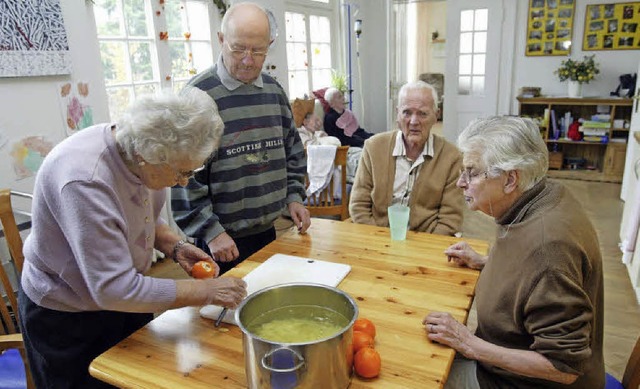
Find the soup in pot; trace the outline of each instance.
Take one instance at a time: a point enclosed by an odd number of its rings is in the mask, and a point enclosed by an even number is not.
[[[247,330],[257,336],[269,341],[281,343],[304,343],[332,337],[348,325],[349,320],[341,314],[325,307],[313,305],[297,305],[274,309],[260,315],[246,325]]]

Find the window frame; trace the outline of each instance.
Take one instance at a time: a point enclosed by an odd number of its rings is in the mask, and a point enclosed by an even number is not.
[[[93,10],[94,18],[93,22],[96,27],[96,38],[99,46],[104,42],[120,43],[124,44],[125,56],[123,60],[126,67],[127,78],[124,82],[108,83],[103,73],[103,79],[109,114],[112,121],[118,118],[114,116],[114,110],[110,103],[109,90],[128,89],[130,102],[145,93],[136,92],[137,87],[148,85],[152,85],[157,92],[169,89],[175,90],[175,82],[184,83],[196,74],[190,74],[185,78],[175,79],[171,60],[169,42],[179,42],[189,44],[193,42],[209,44],[211,55],[211,66],[215,63],[219,50],[217,50],[217,31],[221,18],[216,16],[211,0],[177,0],[181,3],[189,2],[202,4],[206,7],[209,29],[209,36],[205,38],[167,37],[164,43],[160,36],[160,32],[167,32],[168,28],[164,9],[166,5],[157,5],[151,0],[143,0],[146,20],[150,35],[142,37],[129,35],[125,20],[122,21],[124,30],[122,34],[117,36],[101,36],[98,31],[95,18],[95,10]],[[133,42],[143,42],[149,44],[150,60],[153,75],[151,80],[136,81],[133,76],[130,49],[129,45]],[[125,17],[124,0],[115,0],[120,10],[120,16]],[[127,107],[117,107],[121,110]],[[205,70],[200,68],[198,72]]]
[[[323,3],[312,0],[287,0],[283,12],[283,17],[286,18],[286,12],[305,14],[306,42],[305,42],[307,54],[306,62],[308,63],[307,69],[308,91],[313,91],[312,70],[311,37],[309,28],[310,16],[317,16],[329,18],[330,31],[331,35],[330,41],[331,53],[331,69],[342,72],[345,70],[337,64],[342,64],[343,52],[343,45],[340,38],[342,34],[340,27],[340,18],[337,0],[328,0],[328,3]],[[287,75],[287,81],[291,83],[290,74],[290,70],[288,67],[289,59],[286,47],[287,43],[286,26],[283,26],[284,32],[284,41],[286,57]],[[290,99],[303,96],[289,96]]]

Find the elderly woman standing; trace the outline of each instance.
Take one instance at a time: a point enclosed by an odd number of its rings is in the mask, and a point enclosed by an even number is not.
[[[165,188],[178,184],[184,185],[219,145],[223,126],[215,104],[205,92],[193,88],[180,96],[168,95],[142,98],[132,105],[117,124],[101,124],[83,130],[61,142],[49,153],[38,172],[34,190],[32,229],[24,245],[25,261],[21,279],[20,306],[20,323],[31,368],[37,387],[67,387],[90,388],[104,386],[88,374],[88,365],[94,358],[151,320],[154,312],[185,306],[213,303],[235,308],[246,294],[245,281],[230,277],[201,280],[178,280],[153,278],[143,274],[150,268],[155,248],[178,261],[188,273],[198,260],[207,260],[218,269],[211,258],[198,248],[184,242],[159,216],[165,200]]]
[[[481,256],[464,243],[457,243],[445,250],[450,260],[460,265],[482,270],[476,289],[478,324],[475,334],[447,313],[431,312],[423,321],[430,340],[450,346],[463,356],[455,359],[446,388],[604,388],[603,339],[603,281],[601,256],[596,232],[577,200],[560,184],[547,181],[548,153],[537,126],[527,119],[512,117],[494,117],[473,122],[460,134],[458,142],[463,155],[463,169],[457,184],[462,189],[469,208],[493,216],[497,224],[497,238],[487,258]]]

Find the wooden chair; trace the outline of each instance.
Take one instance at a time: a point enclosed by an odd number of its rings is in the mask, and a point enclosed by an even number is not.
[[[623,377],[621,382],[609,374],[606,374],[606,382],[605,389],[638,389],[640,385],[640,336],[637,340],[627,363]]]
[[[337,216],[341,220],[346,220],[349,216],[348,206],[349,204],[349,195],[347,191],[347,152],[350,146],[339,146],[336,151],[334,166],[341,166],[340,182],[336,182],[335,176],[333,176],[328,186],[322,191],[311,196],[307,200],[307,207],[312,217],[323,216]],[[335,188],[339,187],[341,191],[341,198],[338,202],[334,198]],[[309,180],[307,175],[305,175],[305,187],[309,187]]]
[[[0,260],[0,280],[1,282],[0,293],[7,295],[5,303],[0,302],[0,358],[13,358],[13,353],[7,350],[14,349],[18,349],[21,358],[24,365],[26,378],[26,387],[30,389],[35,387],[31,375],[22,337],[17,324],[18,313],[17,296],[11,284],[9,275]],[[12,209],[11,200],[11,192],[5,188],[0,191],[0,220],[11,258],[16,269],[18,282],[22,270],[24,258],[22,250],[22,242]],[[2,378],[3,374],[0,370],[0,384],[2,384]]]

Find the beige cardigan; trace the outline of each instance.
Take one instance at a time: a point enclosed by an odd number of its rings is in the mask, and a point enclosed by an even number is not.
[[[434,158],[426,156],[413,188],[409,204],[411,209],[409,226],[410,230],[420,231],[445,235],[453,235],[461,230],[462,226],[464,201],[461,189],[455,186],[462,164],[462,157],[457,148],[440,136],[433,135]],[[349,209],[352,220],[357,223],[384,226],[389,226],[387,208],[391,203],[393,195],[393,185],[395,178],[395,159],[392,155],[397,132],[389,131],[374,136],[366,141],[359,164],[351,194]]]

